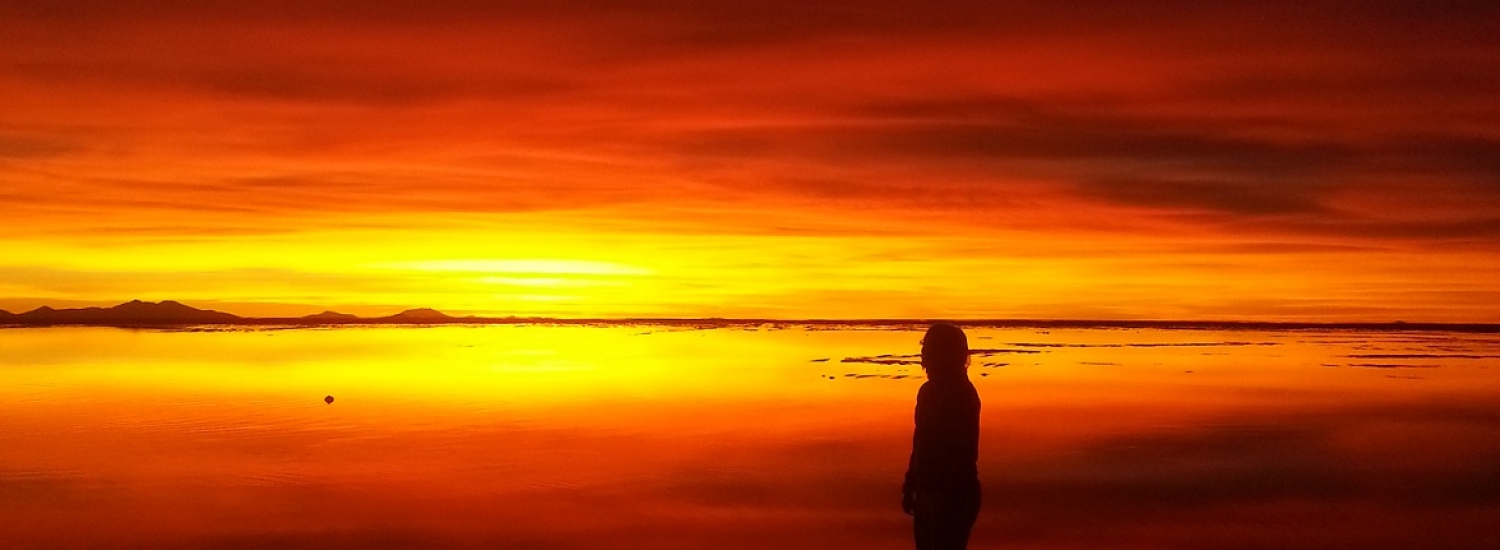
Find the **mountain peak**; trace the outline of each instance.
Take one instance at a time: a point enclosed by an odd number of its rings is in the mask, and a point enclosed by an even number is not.
[[[115,310],[151,310],[198,311],[208,311],[198,309],[173,300],[166,300],[159,302],[150,302],[137,299],[120,304],[108,309]]]
[[[343,313],[330,310],[326,310],[316,314],[303,316],[301,319],[310,320],[333,320],[337,321],[346,320],[355,320],[360,318],[355,315]]]
[[[416,308],[406,310],[392,316],[390,318],[405,319],[452,319],[452,317],[446,314],[431,308]]]

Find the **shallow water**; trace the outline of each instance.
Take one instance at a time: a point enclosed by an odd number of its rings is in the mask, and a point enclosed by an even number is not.
[[[909,449],[912,405],[922,371],[911,363],[920,331],[850,327],[836,329],[491,326],[179,332],[78,328],[0,329],[0,548],[909,548],[909,520],[899,512],[899,485]],[[1500,548],[1500,336],[1427,332],[970,329],[972,376],[984,402],[980,469],[985,497],[972,548]]]

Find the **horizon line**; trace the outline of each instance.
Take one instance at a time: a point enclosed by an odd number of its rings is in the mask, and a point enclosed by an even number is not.
[[[326,307],[323,312],[300,316],[244,316],[224,311],[198,308],[177,300],[166,299],[156,302],[134,299],[111,306],[86,306],[71,308],[55,308],[45,304],[24,312],[11,312],[0,308],[0,313],[19,317],[45,310],[59,314],[89,311],[116,311],[119,307],[134,304],[161,306],[176,304],[200,313],[229,315],[234,318],[214,321],[199,321],[183,318],[168,320],[140,319],[42,322],[37,324],[113,326],[176,325],[299,324],[319,325],[348,324],[435,324],[554,322],[559,323],[711,323],[744,324],[786,323],[796,324],[903,325],[950,323],[959,325],[1062,326],[1128,327],[1133,326],[1197,326],[1202,327],[1227,326],[1297,328],[1383,327],[1415,329],[1425,327],[1447,328],[1462,327],[1500,329],[1500,322],[1473,321],[1441,322],[1393,320],[1385,321],[1322,321],[1288,320],[1162,319],[1019,318],[885,317],[849,318],[819,317],[815,318],[638,316],[572,317],[503,315],[451,315],[430,307],[409,308],[393,314],[377,316],[364,316],[341,313]],[[318,317],[335,312],[339,317],[318,319]]]

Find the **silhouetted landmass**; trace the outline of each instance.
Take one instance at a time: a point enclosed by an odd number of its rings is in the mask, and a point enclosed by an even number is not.
[[[436,310],[428,308],[418,308],[404,311],[390,316],[371,319],[373,321],[391,323],[416,323],[420,324],[435,323],[444,323],[457,321],[461,319],[453,317]]]
[[[56,309],[45,306],[26,312],[3,317],[6,323],[14,325],[87,325],[112,326],[164,326],[210,324],[230,324],[244,321],[241,317],[224,312],[194,308],[175,301],[147,302],[134,300],[108,308],[94,307],[72,309]]]
[[[873,357],[846,357],[840,360],[841,363],[864,363],[882,365],[921,365],[920,359],[916,359],[902,358],[903,356],[882,355]]]
[[[1092,329],[1160,329],[1221,331],[1244,330],[1352,330],[1371,331],[1500,333],[1500,323],[1309,323],[1295,322],[1076,320],[1018,319],[959,320],[927,319],[801,319],[662,318],[642,317],[613,318],[486,317],[472,316],[455,317],[430,308],[418,308],[383,317],[362,317],[330,311],[302,317],[275,318],[243,317],[224,312],[194,308],[176,301],[148,302],[134,300],[116,306],[60,309],[43,306],[31,311],[17,314],[0,310],[0,325],[11,327],[67,325],[133,327],[174,327],[202,325],[267,326],[384,325],[496,324],[610,326],[667,326],[679,330],[706,330],[726,327],[775,330],[797,327],[807,330],[924,330],[933,323],[944,322],[968,328]],[[1253,345],[1245,342],[1213,342],[1209,343],[1109,344],[1100,347]],[[1089,344],[1015,343],[1016,347],[1081,347]],[[974,350],[976,356],[1000,353],[1032,353],[1036,350]]]
[[[1127,347],[1142,348],[1165,347],[1211,347],[1234,346],[1275,346],[1280,344],[1276,342],[1181,342],[1159,343],[1040,343],[1018,342],[1007,344],[1012,346],[1038,348],[1123,348]],[[1025,352],[1014,350],[1000,350],[1014,352]]]
[[[356,315],[343,313],[328,310],[320,313],[301,317],[302,320],[323,323],[359,322],[362,319]]]
[[[1043,352],[1038,350],[1018,349],[988,348],[975,348],[969,350],[969,355],[985,357],[1000,354],[1038,354]]]

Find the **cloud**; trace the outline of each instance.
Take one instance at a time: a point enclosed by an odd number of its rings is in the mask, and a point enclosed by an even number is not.
[[[583,226],[650,239],[686,235],[753,235],[784,238],[882,235],[976,241],[959,247],[998,262],[1022,251],[976,243],[1031,242],[1073,262],[1151,252],[1165,265],[1200,264],[1203,249],[1271,272],[1282,256],[1259,242],[1308,258],[1328,249],[1373,269],[1397,270],[1383,253],[1423,251],[1432,264],[1455,265],[1493,248],[1500,228],[1500,122],[1490,85],[1500,73],[1494,5],[1313,2],[1271,7],[1251,2],[1117,4],[1097,1],[906,4],[885,1],[820,3],[582,2],[433,2],[377,2],[83,2],[0,5],[0,32],[11,38],[0,58],[0,202],[14,237],[34,242],[152,242],[208,236],[243,239],[348,228],[369,221],[427,227],[445,217],[456,232],[482,218],[570,233]],[[1371,276],[1411,287],[1441,287],[1473,271]],[[871,268],[824,265],[817,273]]]
[[[0,161],[11,160],[34,160],[60,156],[75,152],[80,147],[72,141],[49,136],[29,135],[15,135],[0,131]]]

